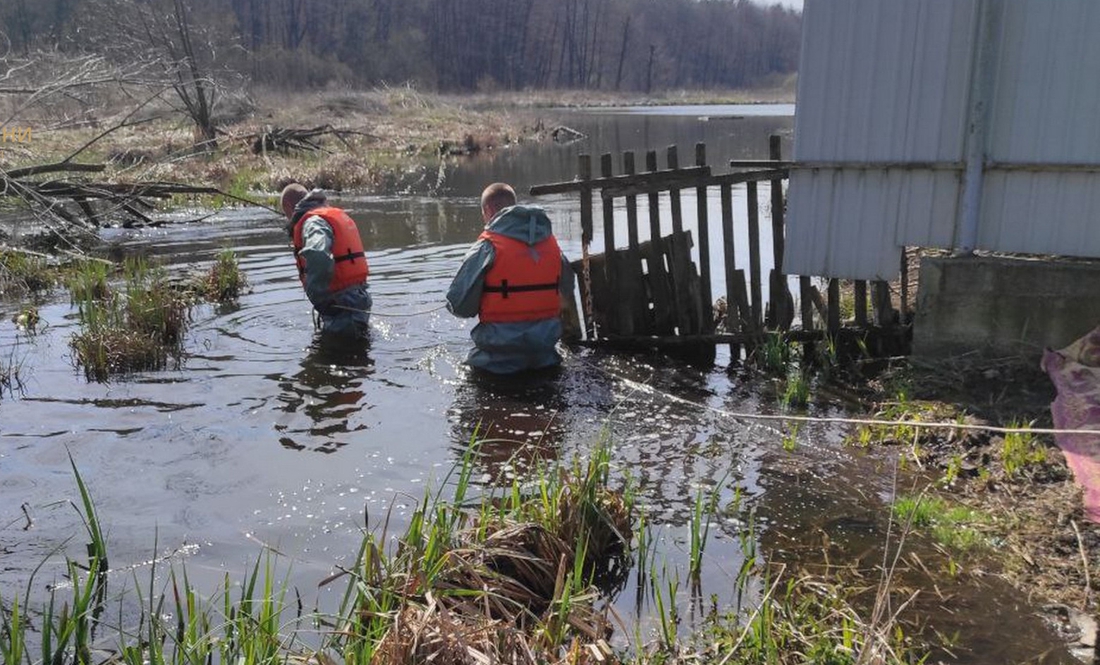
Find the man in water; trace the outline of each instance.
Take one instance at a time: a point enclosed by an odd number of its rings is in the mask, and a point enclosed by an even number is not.
[[[569,263],[562,253],[552,232],[550,220],[541,208],[517,205],[514,189],[505,183],[493,183],[481,194],[481,214],[486,228],[467,254],[447,293],[448,308],[454,315],[465,318],[479,316],[479,322],[470,333],[476,347],[468,355],[467,362],[470,366],[497,374],[507,374],[559,365],[562,359],[555,347],[562,335],[561,304],[572,300],[574,276]]]
[[[342,209],[327,205],[326,195],[319,189],[308,191],[298,183],[286,185],[281,194],[281,207],[287,219],[285,229],[292,242],[300,279],[308,298],[319,317],[321,330],[326,335],[365,339],[369,333],[369,317],[372,301],[367,287],[368,267],[361,237],[354,221]]]

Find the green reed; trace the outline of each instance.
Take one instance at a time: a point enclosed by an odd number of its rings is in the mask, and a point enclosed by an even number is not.
[[[72,300],[78,309],[81,330],[70,339],[75,361],[83,369],[90,380],[106,381],[111,375],[164,368],[170,359],[178,361],[182,357],[185,331],[190,321],[190,299],[183,290],[170,283],[164,269],[150,266],[142,259],[129,259],[124,263],[122,284],[110,284],[108,267],[98,262],[87,261],[71,276],[69,284]]]

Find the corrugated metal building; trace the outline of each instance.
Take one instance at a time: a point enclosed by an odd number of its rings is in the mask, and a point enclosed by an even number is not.
[[[806,0],[795,125],[794,156],[797,165],[791,175],[784,268],[790,274],[887,280],[897,276],[901,249],[906,245],[1076,256],[1100,257],[1100,229],[1092,230],[1100,212],[1100,0]]]

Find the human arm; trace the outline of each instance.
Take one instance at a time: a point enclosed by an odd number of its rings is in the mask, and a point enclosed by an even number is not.
[[[485,274],[491,266],[495,256],[492,243],[485,240],[480,240],[470,248],[451,284],[446,297],[448,310],[457,317],[467,318],[478,316]]]
[[[307,296],[316,309],[320,311],[328,307],[332,298],[329,288],[334,272],[334,262],[332,254],[332,248],[334,236],[331,226],[320,217],[310,216],[303,222],[302,235],[303,248],[297,253],[305,262],[305,275],[304,286]]]

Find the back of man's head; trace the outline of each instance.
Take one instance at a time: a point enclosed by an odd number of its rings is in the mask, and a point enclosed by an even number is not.
[[[292,218],[295,208],[300,201],[305,198],[308,192],[304,186],[298,183],[292,183],[285,186],[281,192],[280,199],[281,208],[288,221]]]
[[[498,182],[490,185],[483,190],[481,197],[481,207],[484,220],[487,222],[499,212],[505,208],[516,205],[516,195],[514,190],[509,184]]]

